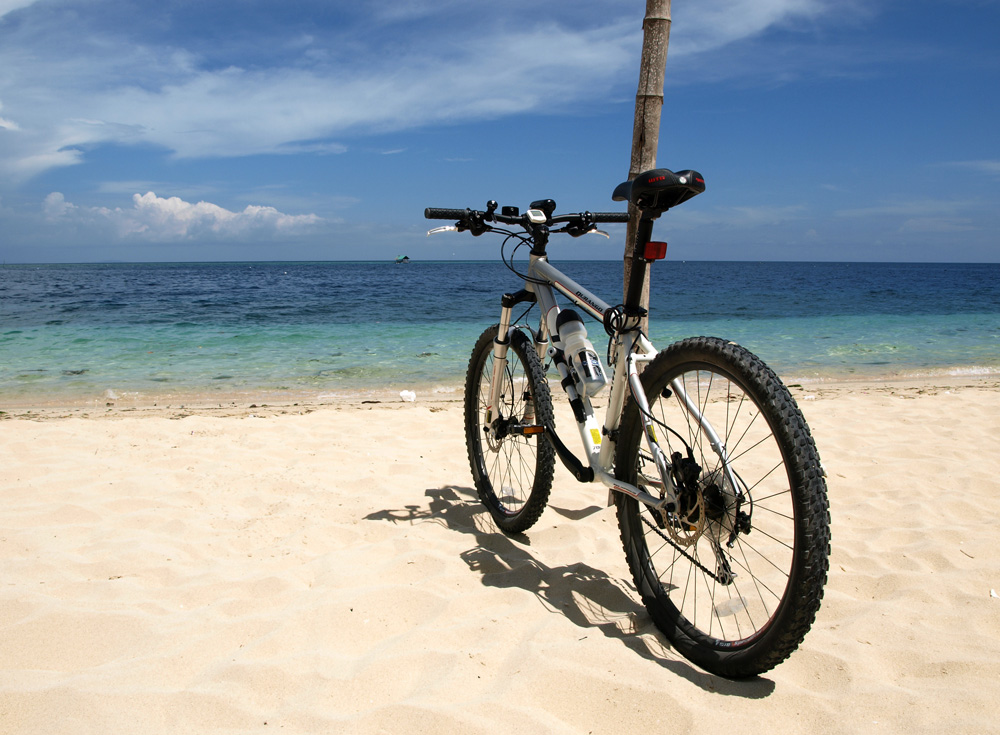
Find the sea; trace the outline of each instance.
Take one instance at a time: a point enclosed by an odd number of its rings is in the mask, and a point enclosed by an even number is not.
[[[0,266],[0,406],[175,402],[182,400],[264,402],[391,396],[410,390],[419,396],[460,394],[470,352],[480,332],[498,319],[500,294],[520,288],[520,281],[502,262],[412,262],[400,264],[389,262],[302,262],[9,265]],[[1000,264],[733,262],[660,261],[652,269],[649,337],[660,347],[687,336],[711,335],[738,342],[757,354],[789,383],[1000,374]],[[612,305],[621,301],[621,261],[556,261],[557,267]],[[599,322],[587,322],[591,339],[601,353],[607,339]],[[537,308],[524,319],[537,325]]]

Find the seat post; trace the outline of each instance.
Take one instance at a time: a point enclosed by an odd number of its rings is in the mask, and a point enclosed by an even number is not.
[[[641,212],[637,228],[629,281],[627,285],[626,296],[624,305],[630,310],[642,308],[642,293],[648,266],[648,262],[644,257],[646,244],[650,241],[652,234],[654,217],[647,216],[645,212]]]

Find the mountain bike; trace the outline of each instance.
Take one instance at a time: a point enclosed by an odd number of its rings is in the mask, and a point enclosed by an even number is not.
[[[783,661],[798,647],[816,617],[826,580],[830,542],[826,478],[809,428],[787,387],[757,356],[731,341],[709,337],[684,338],[658,353],[643,330],[642,286],[648,267],[665,256],[666,243],[651,240],[654,223],[662,214],[705,190],[704,178],[697,172],[654,169],[616,187],[612,199],[631,203],[638,216],[635,253],[622,304],[609,305],[554,267],[546,254],[551,234],[604,234],[597,224],[629,221],[628,212],[556,214],[553,199],[533,201],[526,212],[490,201],[484,210],[427,208],[425,218],[454,220],[455,224],[430,230],[502,234],[501,259],[524,283],[519,291],[502,294],[499,322],[484,331],[473,349],[466,378],[464,400],[465,437],[476,491],[500,530],[513,536],[527,531],[539,518],[549,498],[557,456],[579,482],[606,485],[609,505],[615,504],[621,539],[637,592],[655,624],[682,655],[709,672],[734,679],[761,674]],[[549,373],[568,399],[582,445],[582,459],[571,451],[556,430]],[[609,341],[603,363],[588,337],[581,313],[600,322]],[[607,390],[607,408],[602,422],[597,418],[592,399]],[[513,259],[522,245],[531,248],[526,269]],[[560,308],[557,292],[577,308]],[[537,328],[526,320],[537,305]]]

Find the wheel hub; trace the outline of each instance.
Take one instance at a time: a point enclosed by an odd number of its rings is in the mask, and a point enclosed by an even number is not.
[[[673,512],[660,511],[663,515],[663,526],[676,544],[685,548],[694,545],[705,531],[707,521],[705,501],[697,480],[702,468],[690,457],[684,457],[677,451],[671,457],[671,475],[677,491],[677,509]]]
[[[498,418],[482,428],[485,435],[488,448],[493,452],[499,451],[501,445],[509,433],[510,419]]]
[[[704,532],[707,527],[703,496],[696,492],[692,494],[685,492],[686,497],[679,496],[680,503],[678,511],[673,513],[663,512],[666,530],[672,539],[677,545],[685,548],[694,545]]]

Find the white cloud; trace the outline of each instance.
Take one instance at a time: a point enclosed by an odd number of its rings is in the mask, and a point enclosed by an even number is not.
[[[102,120],[128,120],[138,138],[171,149],[179,157],[235,156],[262,153],[313,152],[319,147],[328,152],[343,152],[343,146],[302,142],[375,131],[379,132],[460,120],[492,118],[560,105],[610,87],[620,73],[634,65],[628,49],[635,34],[631,24],[581,32],[551,27],[481,37],[450,46],[458,58],[437,56],[428,50],[358,68],[231,68],[177,75],[175,81],[158,88],[116,88],[95,96],[88,105],[88,114]]]
[[[60,192],[52,192],[44,200],[43,207],[46,217],[50,220],[57,220],[69,215],[78,208],[70,203],[66,202],[64,195]]]
[[[16,10],[32,5],[37,0],[0,0],[0,18]]]
[[[757,35],[773,27],[786,25],[790,23],[815,20],[838,7],[843,11],[844,3],[833,3],[828,0],[700,0],[689,7],[672,8],[672,15],[675,22],[683,22],[683,32],[671,37],[671,54],[701,53]]]
[[[692,3],[676,3],[673,7],[673,28],[667,72],[667,85],[699,83],[738,82],[743,85],[780,86],[799,79],[866,76],[884,67],[887,62],[901,58],[925,58],[927,51],[907,48],[905,44],[873,45],[850,39],[848,29],[867,27],[883,3],[859,0],[700,0]]]
[[[82,162],[89,148],[104,143],[159,145],[180,158],[224,157],[260,154],[343,153],[347,148],[331,138],[402,129],[435,123],[490,118],[562,105],[606,92],[634,61],[630,49],[637,35],[633,23],[580,31],[549,27],[457,37],[442,54],[432,46],[404,49],[391,58],[375,56],[341,64],[299,62],[294,65],[199,69],[190,55],[125,43],[96,43],[89,58],[24,59],[0,45],[0,68],[19,68],[18,76],[0,77],[0,96],[6,104],[5,114],[19,125],[16,138],[0,128],[0,175],[12,180],[23,180],[50,168]]]
[[[898,227],[900,232],[926,232],[930,233],[969,232],[982,229],[967,217],[915,217],[906,221]]]
[[[900,232],[923,233],[950,233],[974,231],[980,229],[971,219],[963,218],[922,217],[908,219],[901,224],[899,230]]]
[[[0,117],[0,129],[11,131],[15,131],[20,129],[16,122]],[[4,109],[2,103],[0,103],[0,110]]]
[[[961,168],[993,176],[1000,176],[1000,160],[974,160],[972,161],[962,161],[952,162],[946,165],[954,167]]]
[[[0,123],[0,177],[17,182],[51,168],[83,162],[90,148],[105,143],[158,145],[181,159],[291,153],[342,153],[346,147],[337,138],[473,119],[487,119],[621,98],[633,94],[641,39],[641,7],[610,0],[545,5],[509,0],[485,15],[458,2],[444,4],[413,0],[364,8],[342,28],[316,28],[306,35],[296,28],[251,28],[248,36],[276,53],[272,60],[248,42],[220,51],[183,36],[143,36],[132,22],[115,28],[100,20],[77,33],[66,25],[91,15],[31,14],[36,25],[0,36],[0,69],[18,69],[18,74],[0,75],[0,98],[8,106]],[[671,56],[696,56],[784,24],[816,20],[838,5],[829,0],[701,0],[676,10]],[[0,12],[30,5],[22,0],[0,0]],[[497,21],[527,14],[533,18],[530,24]],[[385,24],[385,33],[369,31],[370,23]],[[73,12],[71,0],[61,10]]]
[[[837,216],[846,218],[869,217],[924,217],[932,215],[951,215],[978,205],[974,202],[955,200],[949,200],[924,199],[918,200],[895,202],[859,208],[836,211]]]
[[[939,233],[944,234],[977,231],[986,229],[982,224],[968,215],[992,210],[991,205],[982,201],[957,199],[951,200],[922,199],[888,203],[861,208],[837,211],[836,215],[841,218],[881,221],[901,233]]]
[[[160,242],[202,240],[258,239],[273,236],[285,237],[314,230],[325,221],[316,215],[288,215],[268,206],[249,205],[238,213],[208,202],[191,203],[176,197],[162,198],[151,192],[133,195],[133,206],[129,208],[85,207],[67,202],[60,192],[52,192],[45,200],[43,209],[49,222],[96,228],[110,226],[119,237]]]
[[[707,227],[740,228],[750,228],[767,227],[802,219],[807,213],[805,205],[763,205],[755,206],[716,207],[706,210],[672,210],[672,225],[677,229],[695,229]]]

